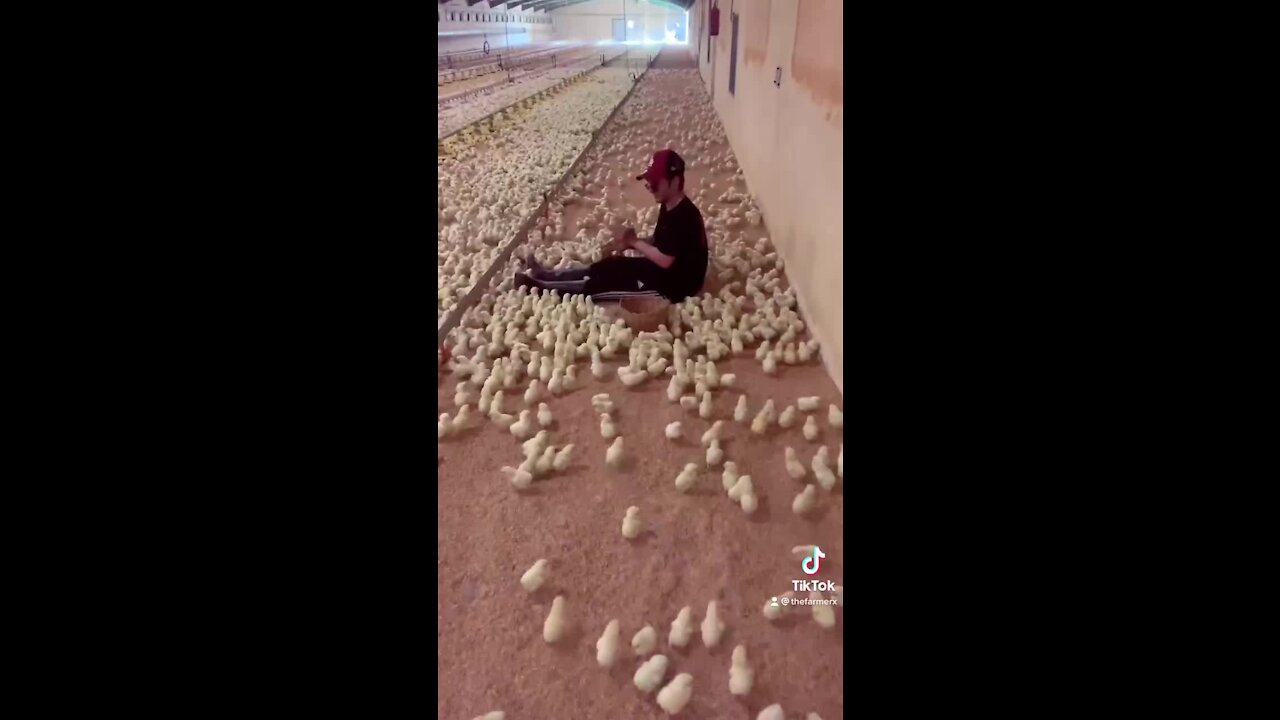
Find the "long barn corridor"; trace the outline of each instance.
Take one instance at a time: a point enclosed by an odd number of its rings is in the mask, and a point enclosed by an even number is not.
[[[794,54],[775,39],[780,27],[804,41],[805,13],[798,2],[736,2],[741,57],[730,57],[727,12],[709,38],[709,3],[625,3],[637,34],[688,32],[689,43],[620,47],[630,62],[595,68],[554,91],[538,92],[441,140],[438,149],[438,538],[438,718],[660,718],[837,718],[843,716],[844,530],[842,319],[831,310],[844,291],[814,253],[831,254],[843,226],[792,196],[790,173],[808,172],[808,186],[842,192],[838,158],[812,156],[810,143],[842,138],[842,99],[834,112],[825,65],[799,69],[826,83],[789,76],[775,84],[776,56]],[[698,237],[669,237],[659,217],[693,207],[705,229],[706,273],[696,294],[627,304],[591,284],[615,249],[643,263],[655,242],[675,253],[672,267],[697,254]],[[557,3],[545,14],[550,41],[611,43],[621,0]],[[587,279],[573,291],[529,287],[558,272]],[[796,589],[798,580],[823,580],[820,589]],[[637,243],[619,247],[630,228]]]

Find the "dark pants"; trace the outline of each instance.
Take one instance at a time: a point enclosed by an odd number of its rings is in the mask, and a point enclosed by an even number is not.
[[[588,266],[559,270],[531,270],[528,274],[541,289],[557,290],[564,294],[588,294],[595,300],[619,300],[635,297],[653,297],[661,295],[662,270],[646,258],[610,257]]]
[[[586,279],[590,272],[590,266],[560,270],[529,270],[528,275],[543,289],[556,289],[563,293],[580,294],[584,293],[586,283]]]

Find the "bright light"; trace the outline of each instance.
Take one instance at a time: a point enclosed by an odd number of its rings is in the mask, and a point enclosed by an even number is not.
[[[633,20],[628,20],[627,23],[627,27],[630,29],[634,29],[635,25]]]

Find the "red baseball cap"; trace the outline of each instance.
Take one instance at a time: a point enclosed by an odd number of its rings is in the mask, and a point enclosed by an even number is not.
[[[667,149],[655,152],[652,159],[651,164],[645,173],[636,177],[637,180],[646,180],[655,186],[660,179],[674,177],[683,175],[685,170],[685,164],[683,160],[674,150]]]

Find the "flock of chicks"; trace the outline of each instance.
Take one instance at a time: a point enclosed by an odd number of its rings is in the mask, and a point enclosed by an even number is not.
[[[735,696],[746,696],[754,686],[755,673],[748,661],[746,647],[740,644],[733,650],[728,676],[729,692]],[[675,715],[687,704],[692,692],[692,675],[681,673],[659,691],[655,701],[669,714]],[[657,654],[642,662],[633,676],[633,684],[646,695],[659,687],[670,662],[665,655]],[[611,668],[620,658],[621,633],[619,620],[612,619],[596,643],[596,662],[603,668]],[[544,642],[554,643],[563,638],[569,623],[564,597],[556,596],[543,628]],[[699,627],[704,646],[710,649],[718,645],[727,627],[720,617],[716,600],[708,603],[706,615]],[[694,629],[692,607],[684,606],[671,624],[667,642],[674,648],[684,648],[689,644]],[[638,658],[653,654],[658,644],[657,631],[650,625],[646,625],[632,637],[630,642],[634,655]],[[540,559],[520,577],[521,586],[530,594],[539,589],[550,576],[546,559]],[[827,629],[834,626],[834,612],[829,604],[813,604],[814,620]],[[772,717],[774,712],[781,718],[781,705],[775,704],[761,712],[759,720]],[[770,603],[766,608],[765,616],[774,621],[780,617],[783,611]],[[811,545],[792,549],[795,554],[812,552]],[[809,713],[810,720],[817,717],[816,713]]]
[[[765,336],[791,340],[815,352],[814,341],[798,340],[802,321],[770,309],[769,299],[756,311],[734,315],[737,305],[712,297],[692,298],[672,308],[673,333],[664,324],[655,332],[635,332],[620,321],[609,321],[588,297],[521,289],[502,295],[491,308],[475,314],[484,327],[459,327],[454,336],[461,353],[451,360],[451,371],[462,379],[455,387],[456,415],[442,414],[437,424],[440,441],[488,420],[522,442],[523,461],[517,467],[503,466],[500,473],[518,492],[530,488],[536,478],[567,469],[575,445],[551,445],[549,429],[555,421],[544,397],[568,394],[582,387],[576,363],[587,360],[593,378],[606,381],[615,374],[625,387],[634,388],[668,374],[667,399],[706,420],[715,418],[714,392],[735,385],[737,375],[718,371],[716,360],[727,360],[756,342],[767,351],[757,357],[762,364],[774,355]],[[726,420],[717,418],[700,437],[708,469],[722,467],[722,487],[729,498],[750,515],[759,504],[750,475],[742,474],[719,446]],[[801,516],[814,510],[820,488],[829,493],[843,475],[843,444],[832,470],[826,445],[820,448],[809,464],[817,485],[807,484],[792,502],[792,511]],[[806,396],[778,413],[770,397],[750,422],[750,433],[764,436],[774,424],[784,428],[796,425],[800,413],[817,413],[821,407],[820,397]],[[600,414],[600,435],[611,442],[604,463],[615,470],[623,465],[624,441],[613,419],[615,404],[607,392],[591,396],[592,408]],[[655,701],[672,716],[685,707],[692,693],[692,675],[681,673],[659,691]],[[666,655],[655,655],[640,666],[634,677],[636,687],[647,694],[658,687],[669,665]],[[744,646],[734,649],[729,685],[734,695],[748,694],[752,681]],[[544,626],[544,641],[553,644],[564,636],[568,621],[564,597],[556,596]],[[610,668],[618,658],[619,626],[614,619],[597,643],[597,662]],[[685,647],[692,631],[692,609],[685,606],[672,624],[669,640],[674,647]],[[725,627],[712,600],[701,628],[704,644],[714,648]],[[637,506],[629,506],[623,518],[620,532],[627,541],[637,539],[645,527]],[[550,572],[546,559],[540,559],[519,580],[530,593],[542,586]],[[673,482],[678,493],[690,493],[701,473],[698,463],[687,463]],[[638,657],[653,652],[656,632],[647,625],[631,641]],[[802,481],[809,473],[788,445],[783,464],[789,476]],[[814,621],[824,628],[834,627],[834,613],[830,605],[814,604]],[[826,422],[833,430],[842,431],[844,413],[834,404],[827,405]],[[750,412],[745,393],[735,406],[732,421],[745,424]],[[811,442],[818,438],[818,415],[806,415],[804,437]],[[507,412],[506,392],[519,395],[526,405],[517,416]],[[663,434],[672,442],[683,437],[684,425],[678,421],[667,425]],[[762,610],[767,619],[776,620],[783,611],[769,601]],[[629,361],[610,372],[604,361],[621,357],[624,350]],[[781,717],[781,707],[774,705],[762,712],[760,718]]]
[[[677,674],[667,684],[661,685],[671,662],[665,654],[654,654],[659,642],[657,631],[650,625],[646,625],[632,636],[630,644],[634,657],[643,658],[633,676],[633,683],[638,690],[647,695],[657,690],[656,704],[670,715],[678,714],[690,701],[693,689],[693,676],[688,673]],[[749,695],[755,683],[755,672],[748,660],[746,646],[739,644],[733,649],[728,674],[728,684],[731,695],[738,697]],[[621,627],[617,619],[611,619],[596,643],[596,661],[599,666],[606,669],[613,667],[623,655]],[[556,596],[543,626],[543,640],[549,644],[555,644],[566,636],[570,622],[564,596]],[[713,599],[708,604],[706,615],[699,627],[703,645],[709,649],[718,645],[727,628]],[[693,609],[687,606],[680,610],[670,627],[667,641],[674,649],[687,647],[694,633]],[[550,574],[547,560],[540,559],[520,577],[520,584],[527,593],[534,593],[545,584]],[[814,619],[826,628],[834,625],[834,613],[829,605],[814,604]],[[757,720],[783,720],[785,714],[780,704],[775,703],[763,709],[757,716]],[[474,720],[504,720],[505,714],[500,711],[493,711]],[[813,548],[806,546],[794,548],[795,553],[809,553]],[[810,712],[805,720],[821,720],[817,713]],[[781,611],[770,614],[766,609],[766,616],[775,619],[781,615]]]
[[[717,296],[733,303],[765,306],[762,295],[775,297],[775,307],[795,308],[794,294],[787,291],[783,259],[764,235],[762,214],[755,198],[746,192],[745,179],[694,70],[650,70],[607,127],[579,170],[549,199],[545,214],[537,218],[525,244],[509,258],[479,306],[467,310],[463,320],[514,287],[513,274],[523,269],[523,258],[531,255],[544,267],[556,270],[600,261],[603,246],[614,238],[616,227],[632,226],[641,237],[651,235],[658,217],[658,206],[647,200],[638,205],[627,200],[625,188],[635,184],[634,175],[649,165],[651,153],[663,146],[678,150],[686,161],[688,193],[703,215],[710,248],[708,282],[704,289],[719,290]],[[792,347],[796,362],[807,362],[814,348]],[[778,344],[776,356],[765,365],[771,369],[786,357],[786,347]]]
[[[546,395],[558,396],[578,388],[577,361],[590,358],[590,374],[599,381],[610,374],[604,362],[626,349],[629,361],[614,371],[623,386],[633,389],[654,378],[669,374],[666,399],[708,421],[714,414],[714,391],[735,384],[736,374],[719,372],[715,361],[742,352],[743,345],[785,327],[781,339],[803,322],[780,316],[771,323],[757,311],[727,330],[721,319],[712,322],[703,315],[703,306],[718,307],[714,298],[689,299],[672,310],[676,334],[661,325],[657,332],[635,334],[622,320],[610,321],[586,295],[561,296],[557,291],[542,293],[522,287],[501,297],[493,314],[483,310],[475,319],[488,321],[484,329],[462,326],[454,331],[458,349],[475,349],[474,357],[454,357],[451,372],[465,378],[455,386],[456,416],[445,412],[438,417],[438,441],[488,420],[522,441],[524,460],[516,467],[505,466],[500,471],[518,491],[530,488],[534,478],[567,468],[575,445],[551,446],[548,429],[555,420],[547,404],[538,402]],[[763,436],[774,423],[785,430],[797,422],[797,413],[818,411],[819,397],[802,397],[779,413],[769,397],[751,421],[750,432]],[[593,396],[592,406],[600,415],[600,435],[613,443],[606,450],[605,465],[617,469],[623,461],[624,442],[612,419],[613,403],[607,393]],[[722,481],[729,496],[749,514],[758,506],[750,475],[739,475],[736,464],[725,461]],[[828,447],[823,444],[809,463],[819,487],[830,492],[843,474],[843,443],[832,471]],[[720,444],[725,420],[716,420],[701,437],[708,468],[721,466],[725,456]],[[785,470],[794,480],[804,479],[808,473],[791,446],[785,448]],[[791,505],[798,515],[811,511],[816,501],[816,487],[808,484]],[[525,377],[529,382],[521,395],[527,406],[517,415],[506,413],[506,391],[518,391]],[[688,493],[697,478],[698,465],[690,463],[675,477],[676,489]],[[750,413],[747,395],[742,394],[735,407],[732,420],[744,424]],[[820,436],[815,414],[806,416],[802,433],[812,443]],[[843,428],[843,412],[834,404],[827,407],[827,422],[835,430]],[[764,339],[756,356],[768,371],[774,354]],[[684,432],[680,420],[667,425],[664,431],[668,440],[678,440]],[[816,341],[811,340],[800,345],[816,349]],[[689,353],[706,349],[695,361]],[[685,322],[693,328],[678,336]],[[758,324],[750,331],[752,316]],[[470,393],[478,386],[478,398]]]
[[[633,81],[624,69],[603,68],[569,84],[547,98],[529,99],[495,116],[493,124],[474,125],[442,142],[437,167],[438,197],[438,320],[458,302],[496,260],[501,243],[509,239],[543,202],[543,194],[554,187],[591,140],[593,131],[600,126],[629,90]]]
[[[438,140],[496,111],[519,102],[601,64],[601,54],[594,47],[565,55],[560,64],[524,74],[509,80],[506,73],[499,72],[493,84],[469,93],[464,97],[438,100]],[[612,51],[604,56],[607,63],[623,53]]]
[[[702,93],[694,71],[651,71],[609,126],[581,170],[550,204],[529,238],[531,251],[545,267],[561,267],[594,261],[618,224],[633,224],[642,236],[652,231],[657,206],[641,209],[625,202],[621,190],[637,168],[644,168],[660,134],[676,137],[665,145],[680,150],[689,169],[701,166],[709,171],[691,193],[704,215],[711,249],[707,286],[719,289],[671,306],[667,323],[654,332],[636,332],[595,305],[589,297],[511,287],[511,276],[521,262],[513,258],[494,289],[466,312],[452,334],[451,372],[459,379],[454,398],[457,414],[438,417],[438,441],[489,421],[521,442],[523,461],[499,471],[518,493],[531,487],[535,479],[567,469],[575,445],[553,446],[549,429],[555,420],[543,399],[573,392],[584,384],[576,365],[583,361],[596,381],[616,376],[626,389],[668,376],[666,399],[712,424],[701,436],[707,469],[719,468],[724,493],[748,515],[759,506],[758,488],[725,454],[720,442],[727,419],[716,419],[715,392],[735,385],[737,376],[716,366],[753,356],[768,376],[819,358],[819,341],[808,336],[792,289],[787,285],[782,260],[764,236],[751,242],[748,235],[762,233],[760,210],[742,189],[742,176],[705,95],[682,103],[683,96]],[[741,395],[731,416],[756,436],[800,423],[806,441],[818,441],[820,397],[803,397],[779,411],[769,397],[752,416],[746,394]],[[843,476],[843,443],[832,466],[829,448],[821,445],[806,468],[792,446],[785,447],[782,467],[796,481],[814,477],[793,499],[792,511],[807,516]],[[621,468],[625,443],[613,418],[614,401],[604,392],[590,398],[604,438],[612,441],[605,454],[606,467]],[[682,672],[659,690],[655,701],[668,714],[678,714],[692,696],[692,676]],[[667,656],[654,654],[641,664],[634,677],[636,687],[647,694],[657,690],[669,667]],[[731,694],[749,694],[753,677],[744,646],[735,647],[729,672]],[[569,619],[563,596],[556,596],[543,627],[544,640],[551,644],[563,637]],[[597,643],[597,663],[610,668],[619,659],[620,625],[613,619]],[[668,642],[683,648],[693,631],[692,609],[685,606],[672,624]],[[704,644],[716,645],[725,627],[712,600],[701,628]],[[529,593],[542,586],[550,572],[546,559],[540,559],[519,580]],[[656,649],[657,631],[647,625],[632,638],[633,652],[642,658]],[[687,494],[695,487],[703,468],[689,462],[674,479],[676,491]],[[622,536],[630,541],[645,529],[638,506],[630,506],[622,519]],[[826,629],[835,625],[832,607],[817,602],[812,609],[815,622]],[[829,403],[825,422],[841,435],[844,413]],[[761,712],[757,720],[782,720],[782,707],[774,704]],[[577,234],[569,238],[567,207],[578,205]],[[666,426],[665,437],[675,442],[685,435],[679,420]],[[772,622],[786,611],[770,600],[762,612]],[[527,407],[507,410],[507,395],[519,395]],[[604,362],[625,359],[612,373]],[[476,720],[500,720],[500,711]]]

